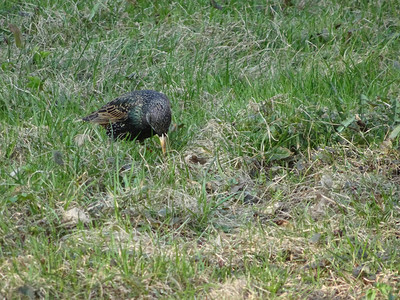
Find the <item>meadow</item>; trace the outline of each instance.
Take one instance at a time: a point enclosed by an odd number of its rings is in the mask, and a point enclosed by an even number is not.
[[[398,0],[350,1],[282,0],[199,0],[155,1],[133,0],[11,0],[0,3],[0,298],[9,299],[133,299],[398,299],[400,291],[400,25]],[[126,141],[112,142],[99,126],[82,122],[81,118],[127,91],[143,89],[160,90],[170,98],[173,112],[167,155],[163,155],[156,136],[142,143]]]

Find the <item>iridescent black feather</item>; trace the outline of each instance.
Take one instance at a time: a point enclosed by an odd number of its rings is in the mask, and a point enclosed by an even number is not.
[[[155,134],[161,137],[167,134],[171,121],[171,116],[170,101],[164,94],[150,90],[144,90],[140,91],[134,91],[123,95],[106,104],[98,110],[83,118],[82,120],[98,124],[104,127],[108,136],[113,138],[133,140],[134,139],[141,141]]]

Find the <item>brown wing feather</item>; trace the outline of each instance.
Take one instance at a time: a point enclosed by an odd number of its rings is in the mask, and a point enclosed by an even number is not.
[[[120,122],[125,121],[128,117],[128,111],[129,111],[126,107],[119,105],[112,104],[110,103],[111,104],[105,106],[96,111],[82,119],[85,121],[96,123],[102,125],[107,125],[111,123]]]

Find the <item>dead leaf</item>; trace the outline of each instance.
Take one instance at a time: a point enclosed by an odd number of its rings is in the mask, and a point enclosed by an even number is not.
[[[77,224],[80,222],[86,224],[90,222],[90,219],[86,212],[80,209],[75,207],[63,213],[63,221],[67,223]]]
[[[279,220],[275,220],[275,224],[279,225],[277,226],[287,227],[291,227],[291,225],[289,221],[281,219],[277,219]]]
[[[230,192],[232,193],[236,193],[243,190],[243,189],[246,185],[246,182],[239,182],[239,183],[232,186]]]
[[[19,48],[23,48],[23,43],[22,34],[19,28],[15,25],[10,23],[9,26],[10,31],[13,33],[15,41],[16,46]]]
[[[199,164],[204,165],[207,161],[207,159],[203,157],[200,157],[195,154],[188,154],[185,158],[185,162],[189,164]]]

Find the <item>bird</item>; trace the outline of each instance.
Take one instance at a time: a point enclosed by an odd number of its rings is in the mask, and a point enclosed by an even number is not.
[[[167,96],[160,92],[152,90],[139,90],[129,92],[118,97],[82,119],[84,121],[98,124],[105,128],[107,135],[114,140],[119,139],[142,141],[156,134],[159,138],[163,154],[165,155],[166,151],[166,138],[171,122],[171,106],[170,101]]]

